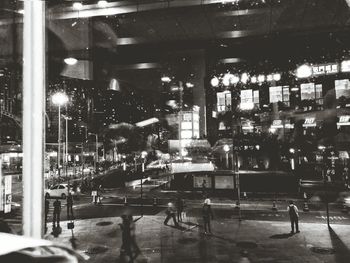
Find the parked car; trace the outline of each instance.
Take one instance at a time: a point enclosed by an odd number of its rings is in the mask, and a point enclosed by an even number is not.
[[[48,189],[45,189],[45,196],[46,198],[57,197],[64,199],[66,199],[66,198],[68,194],[68,184],[58,184],[53,186]],[[69,190],[72,195],[76,194],[75,193],[73,190],[73,186],[71,185],[69,186],[70,190]]]

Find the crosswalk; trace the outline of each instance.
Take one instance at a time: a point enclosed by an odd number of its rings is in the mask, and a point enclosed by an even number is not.
[[[333,221],[338,221],[345,220],[349,219],[349,218],[342,216],[329,216],[329,219]],[[326,220],[327,218],[327,216],[316,216],[317,219],[321,219]]]

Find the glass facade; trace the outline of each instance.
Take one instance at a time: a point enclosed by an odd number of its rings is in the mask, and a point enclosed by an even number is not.
[[[162,215],[167,205],[179,197],[200,203],[208,197],[223,203],[241,203],[247,192],[257,198],[269,196],[275,200],[278,195],[301,201],[313,196],[322,203],[332,203],[346,210],[350,196],[349,160],[350,142],[350,41],[348,23],[350,14],[348,1],[303,1],[253,0],[219,1],[214,0],[190,1],[177,0],[157,1],[145,0],[131,1],[35,1],[26,4],[22,1],[7,0],[0,4],[0,148],[1,152],[0,195],[1,221],[6,222],[13,233],[53,240],[69,229],[74,240],[74,225],[88,237],[90,232],[85,226],[86,222],[101,223],[128,214],[152,217]],[[189,215],[195,217],[200,212],[189,205]],[[30,226],[39,221],[37,228]]]

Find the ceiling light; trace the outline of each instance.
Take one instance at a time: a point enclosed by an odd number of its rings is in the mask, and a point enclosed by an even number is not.
[[[99,7],[104,8],[107,6],[108,2],[104,0],[99,0],[101,1],[97,1],[99,2],[97,3]]]
[[[267,76],[267,81],[272,81],[273,80],[273,76],[270,74],[268,75]]]
[[[79,2],[75,2],[74,4],[73,2],[73,8],[77,10],[81,10],[83,6],[83,4]]]
[[[256,83],[257,81],[257,77],[255,76],[254,75],[251,79],[252,84],[253,83]]]
[[[67,65],[75,65],[76,64],[78,60],[76,58],[70,57],[69,58],[65,58],[64,61]]]

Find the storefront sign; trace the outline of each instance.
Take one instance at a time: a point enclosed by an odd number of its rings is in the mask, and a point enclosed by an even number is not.
[[[350,72],[350,60],[344,60],[346,61],[342,61],[341,64],[341,72]]]
[[[316,127],[316,121],[314,117],[310,117],[312,118],[306,118],[304,123],[303,126],[304,127]]]
[[[275,129],[279,128],[283,128],[283,124],[282,120],[273,120],[273,122],[271,126],[271,128],[275,128]]]
[[[339,117],[339,122],[336,124],[339,126],[349,126],[350,124],[350,115],[344,115]]]
[[[269,89],[269,93],[270,103],[275,103],[279,101],[283,101],[282,86],[277,86],[275,87],[270,87]]]
[[[341,80],[335,80],[335,87],[336,99],[338,99],[343,96],[348,98],[349,96],[350,98],[350,83],[348,79],[343,79]]]
[[[338,64],[332,63],[334,64],[330,64],[316,65],[312,67],[312,72],[314,76],[329,74],[335,74],[339,72],[339,69]]]
[[[300,85],[301,95],[301,100],[306,100],[315,99],[315,84],[313,83],[304,83]]]

